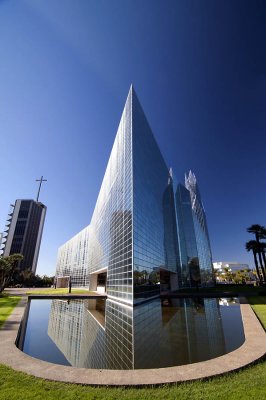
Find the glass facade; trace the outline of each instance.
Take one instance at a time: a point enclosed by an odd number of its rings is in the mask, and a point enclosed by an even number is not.
[[[133,90],[132,96],[133,98],[132,114],[133,112],[132,125],[133,149],[133,249],[134,271],[134,292],[135,298],[141,298],[152,297],[160,292],[160,283],[163,278],[165,282],[164,285],[171,285],[170,278],[170,273],[177,275],[177,249],[175,241],[177,233],[175,223],[171,184],[169,182],[169,170],[164,160],[147,121],[136,95]]]
[[[59,248],[58,253],[57,259],[56,274],[56,278],[67,277],[71,277],[71,283],[73,287],[88,287],[88,254],[90,229],[89,225],[80,232]]]
[[[190,193],[183,185],[179,184],[177,187],[175,197],[176,203],[179,238],[182,271],[180,285],[184,287],[195,286],[201,283],[200,276],[200,271],[198,254],[195,231],[190,194]]]
[[[131,305],[144,299],[151,298],[169,290],[176,290],[180,287],[204,285],[212,283],[212,271],[211,254],[205,215],[194,176],[191,172],[186,180],[186,187],[177,184],[162,155],[134,90],[131,86],[123,112],[91,221],[88,245],[84,264],[78,268],[82,269],[81,275],[87,274],[83,284],[89,282],[90,290],[98,290],[101,282],[103,290],[107,292],[108,299]],[[81,248],[75,244],[72,249],[65,248],[61,250],[58,265],[58,273],[67,274],[73,267],[74,260],[66,258],[69,252],[79,252]]]
[[[112,298],[120,299],[124,302],[133,303],[132,268],[132,196],[133,189],[132,186],[132,92],[130,91],[126,103],[112,150],[94,211],[91,222],[91,235],[89,247],[88,270],[91,275],[95,274],[99,271],[107,270],[107,295]]]
[[[206,217],[195,175],[190,171],[187,177],[185,175],[185,183],[186,187],[190,193],[190,195],[192,206],[192,212],[195,230],[197,248],[198,252],[199,263],[201,279],[201,285],[213,285],[214,283],[212,257],[209,237],[207,225]]]

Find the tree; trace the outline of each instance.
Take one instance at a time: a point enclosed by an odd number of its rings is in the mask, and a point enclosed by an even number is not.
[[[264,242],[259,242],[259,245],[263,260],[264,264],[264,271],[266,275],[266,259],[265,255],[266,243]],[[266,230],[265,231],[266,233]]]
[[[259,248],[258,244],[256,240],[249,240],[251,241],[247,242],[245,246],[247,251],[252,251],[254,259],[254,261],[258,278],[259,279],[259,283],[262,285],[263,282],[262,281],[261,274],[259,268],[257,256],[259,249]]]
[[[224,275],[225,279],[228,283],[232,283],[234,277],[232,272],[230,268],[229,267],[225,267],[224,270]]]
[[[265,284],[266,282],[266,266],[265,251],[264,253],[265,248],[264,247],[260,241],[260,239],[266,238],[266,228],[263,226],[258,224],[254,224],[247,228],[247,232],[255,234],[256,244],[257,242],[257,247],[256,251],[259,259],[260,266],[262,273],[264,281]]]
[[[18,265],[19,262],[23,260],[23,255],[19,254],[14,254],[9,256],[5,257],[0,256],[0,292],[1,294],[4,289],[4,288],[8,286]]]
[[[54,276],[50,277],[45,275],[43,276],[42,277],[43,286],[47,286],[47,287],[52,285],[54,281]]]
[[[15,272],[10,283],[13,285],[20,284],[24,286],[25,287],[29,287],[33,286],[38,287],[48,287],[52,285],[54,281],[54,277],[49,277],[45,275],[42,277],[36,274],[36,276],[29,267],[28,269],[24,269],[21,271],[19,270],[15,271]]]
[[[257,243],[258,243],[260,239],[266,238],[266,228],[263,226],[258,224],[254,224],[247,228],[247,232],[256,234],[255,235],[255,236]]]

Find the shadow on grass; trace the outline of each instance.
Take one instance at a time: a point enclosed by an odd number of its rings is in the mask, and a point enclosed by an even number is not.
[[[266,330],[266,296],[264,295],[262,296],[247,296],[248,300],[249,303],[260,321],[265,330]]]
[[[1,326],[0,324],[1,330],[3,330],[4,331],[18,329],[18,322],[16,321],[11,320],[4,322]]]

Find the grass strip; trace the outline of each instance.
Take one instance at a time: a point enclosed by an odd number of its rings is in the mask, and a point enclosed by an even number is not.
[[[225,376],[214,378],[207,381],[198,381],[187,383],[172,385],[166,385],[155,388],[128,388],[94,387],[46,381],[38,378],[31,377],[23,373],[14,371],[10,368],[0,365],[0,400],[34,400],[38,399],[43,400],[69,400],[76,399],[81,400],[86,399],[101,400],[105,399],[116,400],[143,400],[158,399],[207,400],[229,400],[227,399],[241,400],[245,399],[254,400],[265,398],[266,372],[266,363],[260,363],[239,372],[229,374]]]
[[[67,294],[69,293],[69,289],[67,288],[61,288],[57,289],[51,288],[47,288],[43,289],[40,289],[30,290],[25,293],[28,295],[35,295],[41,294],[46,295],[51,295],[55,294],[56,295]],[[72,289],[71,292],[71,294],[95,294],[95,293],[88,290],[82,289]]]
[[[11,296],[1,295],[0,298],[0,327],[1,327],[9,315],[10,315],[14,308],[18,303],[21,298],[22,297],[15,296]]]
[[[250,304],[257,316],[260,321],[266,330],[266,297],[264,296],[252,296],[254,297],[249,297],[248,300]]]

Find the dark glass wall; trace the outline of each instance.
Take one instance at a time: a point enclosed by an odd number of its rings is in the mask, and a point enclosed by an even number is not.
[[[23,255],[23,260],[19,263],[19,267],[21,270],[26,269],[31,269],[35,274],[36,266],[36,255],[39,251],[38,247],[38,240],[39,234],[43,227],[42,222],[43,213],[46,211],[46,207],[42,203],[31,200],[21,200],[20,206],[10,250],[10,254],[19,253]]]
[[[180,285],[185,287],[190,286],[195,286],[199,285],[201,281],[198,255],[197,246],[194,223],[192,209],[190,194],[189,192],[183,185],[179,184],[177,187],[175,199],[176,199],[177,216],[180,246],[181,260],[182,267],[181,268],[181,280]]]
[[[194,174],[190,171],[188,175],[185,180],[185,184],[190,193],[191,200],[192,206],[192,212],[195,230],[196,239],[200,270],[201,274],[201,285],[213,285],[214,281],[212,259],[211,249],[209,237],[206,217],[199,190],[196,178]]]
[[[155,140],[140,104],[134,91],[133,90],[132,101],[132,129],[133,163],[133,252],[134,274],[134,296],[136,299],[150,297],[154,296],[160,292],[160,272],[165,270],[177,274],[177,269],[176,252],[174,248],[175,245],[173,235],[175,221],[170,219],[173,214],[171,198],[171,189],[168,185],[169,171]],[[167,242],[167,238],[170,238],[170,242]]]

